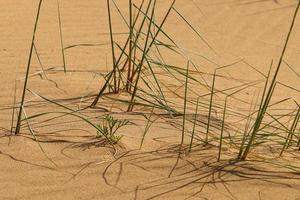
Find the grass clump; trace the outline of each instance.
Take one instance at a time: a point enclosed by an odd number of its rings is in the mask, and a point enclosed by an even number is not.
[[[293,30],[298,12],[300,5],[300,0],[295,10],[293,17],[292,22],[289,29],[285,42],[276,70],[271,82],[268,90],[266,94],[262,98],[263,100],[258,111],[257,117],[254,124],[249,140],[242,155],[239,159],[244,161],[247,157],[255,140],[255,138],[259,131],[264,118],[268,108],[276,86],[277,80],[276,80],[280,69],[282,65],[283,60],[288,44],[289,43],[291,34]]]

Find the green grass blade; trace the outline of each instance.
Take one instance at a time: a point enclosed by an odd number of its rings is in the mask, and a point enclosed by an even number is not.
[[[67,72],[66,67],[65,54],[64,49],[63,38],[62,25],[61,20],[61,16],[60,7],[59,0],[57,0],[57,4],[58,16],[59,26],[60,36],[61,50],[63,62],[64,71],[65,73]]]
[[[28,81],[29,74],[31,63],[32,54],[34,49],[34,45],[36,33],[38,25],[39,18],[40,16],[40,12],[43,0],[40,0],[39,3],[34,26],[32,38],[30,51],[29,54],[28,62],[26,71],[25,80],[22,93],[21,102],[19,110],[19,113],[16,126],[15,134],[19,134],[20,130],[20,128],[22,116],[23,111],[22,111],[24,104],[26,92]]]

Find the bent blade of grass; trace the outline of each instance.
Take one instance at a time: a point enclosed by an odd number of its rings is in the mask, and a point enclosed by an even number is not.
[[[34,115],[28,117],[24,119],[22,119],[22,121],[25,120],[32,119],[47,115],[52,114],[63,114],[65,116],[70,115],[83,120],[83,121],[87,123],[93,127],[98,131],[101,133],[102,133],[101,129],[99,129],[97,125],[92,122],[87,118],[78,113],[78,114],[75,112],[58,111],[52,111],[54,112],[47,112],[41,113]],[[103,134],[102,134],[107,140],[108,141],[110,142],[109,138]]]
[[[46,79],[48,80],[48,79],[47,75],[44,69],[44,67],[42,63],[38,52],[35,43],[34,46],[34,50],[37,57],[37,59],[41,67],[43,73]]]
[[[29,131],[33,137],[35,142],[37,142],[38,145],[40,149],[47,159],[56,167],[58,166],[46,153],[38,140],[36,136],[32,127],[31,127],[29,119],[28,120],[27,115],[24,108],[22,110],[25,117],[25,122],[26,120],[27,126]]]
[[[144,142],[146,135],[148,132],[151,126],[156,120],[151,121],[151,118],[154,112],[154,107],[153,107],[151,112],[147,120],[147,124],[146,124],[142,138],[140,145],[140,149],[141,149],[144,143]]]
[[[295,69],[293,69],[293,68],[287,61],[283,60],[283,61],[294,74],[299,78],[300,78],[300,74],[298,72],[297,73]]]
[[[39,97],[48,102],[52,104],[56,105],[69,111],[71,112],[62,111],[52,112],[46,112],[37,114],[27,117],[24,119],[22,119],[22,121],[36,118],[46,115],[53,114],[62,114],[62,116],[60,117],[70,115],[78,118],[89,124],[102,134],[112,146],[114,147],[113,144],[111,144],[109,138],[105,135],[103,133],[99,127],[90,120],[84,115],[79,112],[80,111],[86,109],[86,108],[79,110],[74,110],[63,105],[59,103],[49,99],[45,97],[33,92],[35,94]]]
[[[216,80],[217,71],[223,69],[230,67],[237,63],[238,62],[234,62],[234,63],[227,65],[219,67],[214,70],[212,85],[210,93],[209,111],[208,115],[208,119],[206,131],[205,145],[209,144],[208,143],[209,127],[210,129],[211,116],[213,104],[213,96],[215,92],[214,93],[215,88],[215,84]],[[233,95],[235,93],[234,91]]]

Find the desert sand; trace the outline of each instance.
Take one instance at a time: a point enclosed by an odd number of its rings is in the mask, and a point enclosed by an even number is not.
[[[99,101],[97,107],[84,110],[83,114],[96,123],[108,111],[118,118],[126,119],[134,123],[120,129],[121,140],[113,147],[103,139],[96,138],[96,130],[81,119],[69,115],[62,117],[58,114],[31,119],[29,123],[36,137],[31,134],[26,121],[22,122],[20,134],[14,135],[11,131],[14,102],[20,102],[38,4],[39,0],[0,0],[0,169],[0,199],[137,199],[220,199],[255,200],[281,199],[293,200],[300,199],[300,163],[298,150],[289,151],[280,158],[277,153],[259,147],[252,152],[248,161],[236,162],[231,159],[239,152],[224,145],[221,162],[217,162],[218,148],[217,143],[203,145],[201,141],[204,137],[208,113],[209,91],[199,89],[191,83],[190,101],[187,106],[188,115],[194,113],[196,95],[205,95],[206,105],[200,108],[199,125],[196,132],[195,145],[190,153],[185,152],[177,159],[182,130],[182,116],[170,116],[158,110],[156,114],[151,115],[151,109],[137,106],[132,112],[126,112],[126,105],[108,98]],[[298,0],[178,0],[175,4],[176,9],[187,19],[206,41],[200,39],[196,33],[173,11],[163,28],[176,42],[201,72],[208,85],[212,85],[212,75],[215,69],[222,66],[231,65],[230,69],[220,71],[220,80],[216,87],[221,90],[249,81],[261,80],[261,75],[248,66],[253,66],[261,72],[267,75],[271,61],[278,63]],[[57,5],[57,1],[43,0],[36,36],[35,44],[39,57],[33,54],[25,102],[26,117],[45,112],[63,111],[61,107],[44,100],[37,95],[41,95],[75,110],[89,105],[104,84],[103,75],[112,69],[112,61],[106,1],[90,0],[59,0],[65,61],[68,73],[63,73],[63,62]],[[299,12],[284,58],[293,71],[284,63],[277,80],[295,90],[279,85],[272,98],[273,103],[286,98],[291,98],[300,104],[300,80],[300,14]],[[171,76],[163,76],[159,78],[175,90],[166,92],[177,108],[181,109],[183,104],[184,88],[175,84]],[[240,93],[237,97],[248,102],[247,106],[231,100],[229,108],[248,113],[250,103],[258,90],[250,89]],[[117,11],[113,9],[112,16],[116,37],[120,42],[128,31]],[[162,51],[165,61],[185,69],[187,61],[179,56]],[[214,119],[211,137],[219,134],[222,117],[222,108],[218,107],[211,115]],[[162,19],[171,2],[167,0],[158,0],[156,15],[158,21]],[[140,144],[147,122],[146,117],[150,116],[154,122],[148,131],[142,149]],[[228,131],[242,127],[233,115],[228,121]],[[128,0],[117,0],[117,4],[123,13],[128,14]],[[295,104],[288,100],[280,109],[295,109]],[[223,106],[224,97],[214,99]],[[113,98],[121,98],[122,94],[108,95]],[[191,135],[185,135],[186,147]],[[192,130],[192,123],[187,123],[187,129]],[[13,121],[15,126],[17,118],[15,114]],[[262,84],[256,88],[263,88]]]

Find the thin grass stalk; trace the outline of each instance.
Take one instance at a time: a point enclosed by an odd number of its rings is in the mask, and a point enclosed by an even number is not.
[[[193,143],[194,136],[197,120],[198,110],[199,100],[200,98],[198,97],[195,111],[195,115],[194,119],[192,132],[191,139],[189,147],[189,152],[191,152]]]
[[[269,104],[269,103],[274,92],[276,85],[276,81],[273,88],[267,92],[269,93],[267,94],[271,94],[269,95],[267,95],[265,101],[268,103],[265,103],[269,106],[265,106],[265,105],[263,102],[261,106],[260,104],[260,108],[257,113],[258,114],[255,122],[250,131],[250,132],[254,132],[253,131],[255,128],[257,124],[256,125],[257,120],[260,120],[261,121],[259,127],[255,132],[257,133],[267,126],[265,126],[262,128],[260,128],[261,123],[262,125],[262,121],[264,117],[264,116],[267,112],[267,108],[270,107]],[[251,135],[252,137],[252,134]]]
[[[43,0],[40,0],[39,3],[36,17],[34,26],[32,38],[30,51],[29,54],[28,62],[26,71],[25,80],[22,93],[21,102],[19,110],[19,112],[16,127],[15,133],[16,135],[19,134],[20,130],[21,121],[23,110],[24,103],[25,99],[26,91],[29,75],[31,63],[32,54],[34,49],[34,45],[36,33],[37,28],[40,15],[40,12]]]
[[[129,81],[131,84],[129,86],[129,92],[131,92],[132,85],[135,73],[135,65],[133,65],[132,68],[131,73],[131,77],[130,75]],[[137,56],[137,49],[135,46],[133,54],[133,62],[136,62]]]
[[[194,27],[190,22],[188,22],[186,18],[178,11],[177,10],[174,6],[173,9],[175,12],[176,13],[177,13],[179,17],[180,15],[181,20],[182,18],[184,22],[192,29],[205,44],[215,53],[216,53],[215,51],[211,46],[201,35]]]
[[[143,53],[142,58],[138,66],[138,70],[137,75],[133,92],[131,98],[130,103],[127,110],[128,112],[131,111],[132,111],[133,107],[134,98],[137,91],[138,84],[141,72],[145,58],[146,58],[147,50],[148,45],[149,38],[152,24],[150,22],[148,27],[147,34],[145,41]],[[150,21],[152,21],[154,13],[156,2],[156,0],[154,0],[152,11],[150,19]]]
[[[293,132],[292,132],[290,140],[289,140],[287,148],[290,146],[293,140],[293,138],[295,134],[295,132],[300,120],[300,106],[298,103],[298,110],[294,120],[294,123]]]
[[[184,100],[183,116],[182,127],[181,141],[179,147],[178,156],[176,162],[172,168],[168,176],[169,178],[171,177],[179,162],[180,156],[181,156],[181,152],[185,149],[183,149],[184,142],[185,130],[186,116],[187,98],[188,90],[189,68],[189,62],[191,61],[188,61],[186,71],[185,89]]]
[[[149,69],[151,73],[151,75],[152,75],[159,90],[159,92],[165,103],[167,106],[167,102],[166,100],[163,92],[160,85],[158,80],[154,72],[150,62],[149,60],[150,59],[146,57],[145,60]],[[154,38],[153,34],[150,32],[152,39]],[[137,72],[133,72],[133,77],[134,75]]]
[[[255,113],[255,109],[258,101],[259,99],[259,93],[256,98],[255,102],[254,103],[255,94],[253,97],[250,105],[249,112],[246,123],[244,131],[244,134],[246,134],[246,136],[249,130],[250,125],[253,117],[253,113]]]
[[[151,121],[151,118],[154,112],[154,107],[153,107],[151,112],[147,120],[147,122],[142,138],[140,145],[140,149],[141,149],[144,143],[144,142],[146,135],[148,132],[151,126],[154,122],[156,120]]]
[[[239,151],[237,158],[238,160],[241,157],[243,150],[244,145],[248,136],[248,133],[251,121],[252,121],[252,116],[253,116],[252,114],[255,110],[256,106],[255,105],[257,104],[259,97],[259,96],[258,94],[256,102],[254,103],[253,104],[254,98],[252,100],[251,105],[249,109],[249,112],[245,128],[242,139],[242,142],[240,146]],[[252,111],[252,107],[253,105],[253,109]]]
[[[163,92],[156,76],[153,70],[148,58],[146,58],[146,60],[152,75],[159,89],[159,91],[166,105],[167,105],[167,101],[166,100]],[[159,49],[155,43],[154,44],[154,45],[161,58],[163,63],[166,63],[163,60],[162,56],[159,50]],[[156,26],[154,26],[153,28],[154,32],[156,30]],[[154,38],[153,34],[151,32],[151,37]],[[156,25],[155,22],[154,25]]]
[[[145,58],[147,62],[149,68],[152,74],[159,89],[160,94],[161,92],[162,97],[166,104],[167,104],[167,102],[164,96],[161,88],[159,84],[155,74],[154,73],[150,64],[147,58]],[[150,86],[149,87],[148,81],[147,83],[143,77],[141,77],[144,82],[148,87],[148,88],[154,92]],[[117,44],[116,44],[125,55],[128,56],[121,47]],[[171,109],[166,105],[168,111],[171,112]],[[133,60],[133,66],[136,65],[137,65]],[[162,104],[162,103],[160,100],[159,102]],[[143,92],[145,91],[140,90]]]
[[[260,105],[258,110],[256,120],[259,117],[260,111],[262,107],[264,99],[265,99],[265,95],[266,93],[269,80],[272,67],[273,63],[273,60],[272,60],[269,68],[268,75],[267,74],[266,79],[262,95],[261,100],[259,105]],[[242,143],[240,147],[239,153],[237,159],[238,160],[240,160],[244,151],[244,146],[246,142],[246,140],[248,136],[252,130],[253,126],[249,131],[249,133],[246,133],[245,131],[244,136],[242,140]]]
[[[273,121],[265,125],[265,127],[260,129],[260,131],[261,131],[265,130],[263,129],[269,127],[276,128],[276,130],[282,130],[284,132],[290,133],[288,132],[290,131],[287,127],[289,126],[286,126],[278,120],[281,118],[286,117],[286,115],[280,116],[282,117],[277,118],[270,114],[271,113],[266,112],[267,115],[273,119]],[[281,126],[275,126],[271,125],[274,121],[278,123]],[[273,131],[274,133],[275,131],[275,130]],[[283,128],[280,128],[281,127]]]
[[[169,35],[168,35],[162,30],[161,29],[161,33],[167,37],[175,46],[179,48]],[[134,4],[133,5],[134,7],[140,11],[143,15],[149,19],[149,18],[146,13],[145,13],[141,10]],[[153,25],[158,29],[160,29],[159,24],[158,26],[155,22]],[[174,2],[171,4],[174,5]]]
[[[140,67],[141,67],[143,63],[146,56],[150,50],[152,46],[156,40],[157,37],[161,31],[161,30],[169,15],[176,1],[177,0],[173,0],[173,1],[169,9],[163,19],[158,30],[157,31],[152,41],[147,49],[148,50],[144,49],[143,55],[141,60],[141,64]],[[133,103],[135,94],[137,90],[137,85],[139,78],[139,77],[136,80],[136,82],[132,96],[130,106],[129,104],[128,111],[132,111],[134,105]],[[150,20],[149,27],[147,34],[147,38],[146,41],[148,40],[149,36],[149,32],[151,32],[151,27],[153,19],[154,11],[154,9],[153,8]],[[137,69],[140,71],[142,69]],[[139,71],[138,76],[139,76],[140,73]],[[146,48],[146,45],[145,46]]]
[[[218,156],[217,161],[219,162],[221,158],[222,145],[223,141],[224,130],[225,124],[225,119],[227,104],[227,97],[229,97],[228,95],[225,99],[223,114],[222,124],[220,137],[219,146]]]
[[[286,139],[284,144],[280,153],[280,155],[281,157],[285,149],[287,149],[291,142],[295,131],[299,121],[300,115],[300,106],[298,106],[298,109],[293,122],[290,129],[288,133],[288,135]]]
[[[132,48],[134,49],[133,56],[133,62],[135,62],[136,61],[137,47],[138,40],[140,36],[142,29],[148,17],[148,15],[147,17],[149,11],[152,0],[150,1],[149,2],[148,6],[146,10],[146,14],[145,14],[142,22],[138,31],[137,32],[137,36],[136,34],[135,39],[133,43],[133,47]],[[131,90],[133,81],[135,73],[135,66],[133,65],[132,67],[131,74],[129,78],[129,83],[131,83],[128,89],[130,93]],[[138,8],[138,14],[142,13],[142,12],[141,8]],[[133,29],[132,32],[133,34]],[[134,29],[134,26],[133,27]]]
[[[181,140],[179,152],[179,155],[183,147],[184,141],[185,132],[186,116],[187,101],[188,93],[188,89],[189,73],[189,62],[188,60],[186,71],[185,89],[184,98],[184,106],[183,115],[183,119]]]
[[[107,0],[107,5],[108,13],[109,23],[110,39],[112,52],[113,66],[113,79],[114,89],[113,87],[114,93],[117,93],[117,77],[116,72],[117,74],[116,65],[116,60],[114,46],[113,32],[112,27],[111,11],[110,6],[110,0]]]
[[[129,44],[129,54],[128,67],[127,80],[126,87],[126,91],[129,92],[128,88],[129,89],[130,82],[129,78],[130,80],[131,66],[132,51],[133,41],[133,32],[132,15],[132,0],[129,0],[129,41],[130,39]]]
[[[205,144],[208,144],[208,137],[210,125],[211,117],[212,110],[213,100],[214,91],[216,76],[216,69],[214,72],[212,85],[211,90],[210,100],[209,107],[208,119],[206,131],[205,140]]]
[[[13,108],[12,112],[11,125],[11,134],[13,134],[14,123],[15,113],[16,99],[17,86],[17,82],[15,79],[14,93],[14,97],[13,106],[12,110]]]
[[[275,73],[267,94],[266,98],[264,102],[261,110],[257,119],[255,123],[254,128],[249,141],[243,154],[241,158],[243,160],[245,160],[250,150],[258,130],[259,130],[261,124],[270,101],[273,94],[274,88],[275,90],[276,81],[281,65],[283,61],[283,60],[290,38],[297,16],[300,5],[300,1],[299,1],[295,10],[290,28],[289,29],[287,37],[285,41],[284,47],[281,54]]]
[[[300,151],[300,127],[298,130],[298,137],[297,148],[298,146]]]
[[[272,85],[274,86],[271,88],[269,88],[267,95],[262,106],[260,104],[260,109],[258,112],[258,113],[257,117],[253,126],[252,133],[250,134],[250,138],[248,144],[247,142],[246,148],[242,155],[240,159],[243,160],[245,160],[248,154],[252,144],[253,144],[256,134],[260,131],[260,127],[262,123],[263,119],[268,107],[272,96],[275,89],[276,83],[274,82],[275,83],[274,85],[271,82],[271,87]]]
[[[85,115],[79,112],[86,109],[87,107],[80,110],[74,110],[68,107],[53,100],[47,98],[36,93],[32,91],[30,91],[31,93],[40,98],[52,104],[56,105],[69,111],[71,112],[62,111],[60,112],[47,112],[36,114],[28,117],[24,117],[26,118],[21,120],[23,121],[24,120],[28,121],[27,120],[36,118],[47,115],[52,114],[63,114],[59,117],[70,115],[80,119],[89,124],[93,127],[98,131],[102,133],[101,129],[95,124]],[[113,144],[112,144],[107,136],[108,135],[102,134],[111,145],[115,148]],[[53,117],[52,119],[54,119]]]
[[[25,120],[32,119],[43,116],[51,114],[61,114],[65,116],[70,115],[80,119],[89,124],[96,129],[96,130],[101,132],[102,133],[100,129],[99,129],[97,125],[92,122],[87,118],[84,115],[83,117],[80,113],[76,113],[79,111],[64,112],[62,111],[59,111],[55,112],[51,112],[41,113],[36,115],[30,116],[22,120],[22,121]],[[103,135],[110,144],[113,145],[110,141],[108,137],[104,134]]]
[[[143,6],[145,0],[144,0],[141,2],[139,10],[136,18],[134,22],[131,21],[131,25],[127,22],[124,16],[117,5],[114,0],[112,0],[117,10],[124,22],[128,27],[130,29],[131,26],[132,30],[132,37],[133,35],[133,31],[136,23],[139,17],[141,11],[140,11]],[[133,43],[135,44],[138,39],[139,36],[144,25],[144,23],[146,19],[145,15],[144,18],[140,26],[137,37],[136,36],[136,41]],[[132,38],[128,37],[124,49],[125,49],[130,41],[132,42]],[[150,9],[151,3],[153,1],[149,1],[146,11],[147,14],[149,10]],[[132,1],[131,1],[129,10],[130,8],[132,11]],[[131,13],[131,19],[129,20],[132,20],[132,15]],[[127,59],[128,61],[128,56]],[[130,12],[132,12],[131,10]]]
[[[288,63],[284,60],[283,62],[287,65],[285,66],[289,66],[287,67],[299,78],[300,78],[300,74],[299,73],[294,70],[296,69],[292,69],[294,68]]]
[[[268,83],[269,83],[270,75],[273,64],[273,60],[272,60],[269,68],[268,75],[266,77],[265,83],[261,99],[259,106],[259,108],[257,112],[256,110],[257,114],[256,119],[257,119],[260,113],[260,111],[263,105],[264,100],[266,95]],[[252,126],[247,135],[249,135],[252,130],[253,130],[254,126]]]
[[[48,78],[42,63],[39,55],[35,44],[34,45],[34,50],[37,57],[39,63],[41,67],[43,73],[46,79],[48,80]]]
[[[167,104],[167,102],[165,98],[164,94],[162,90],[158,80],[154,72],[150,63],[148,59],[146,57],[146,61],[147,63],[151,73],[155,81],[157,86],[158,86],[159,91],[162,97],[166,104]]]
[[[222,122],[220,138],[219,145],[218,159],[216,160],[220,161],[221,154],[221,150],[223,141],[223,137],[225,124],[225,119],[227,106],[228,98],[231,97],[236,94],[252,86],[255,86],[255,84],[251,84],[253,85],[247,85],[237,90],[226,96],[224,105],[223,110],[223,118]],[[245,142],[246,133],[244,133],[244,135],[242,143],[240,148],[240,152],[239,155],[241,152],[241,150],[243,146],[244,140]],[[251,112],[251,108],[250,106],[250,111],[248,112]],[[230,138],[230,133],[229,136]],[[250,114],[249,116],[251,116]],[[231,141],[231,138],[230,139]]]
[[[227,65],[219,67],[214,70],[213,79],[210,95],[209,111],[208,115],[208,119],[206,132],[205,145],[208,144],[208,138],[210,125],[211,115],[213,103],[213,95],[216,93],[214,87],[215,89],[215,85],[216,79],[217,71],[223,69],[230,67],[239,62],[234,62],[234,63]],[[235,93],[237,92],[232,93],[231,95]],[[222,92],[223,93],[225,90],[222,91]]]
[[[110,81],[113,76],[113,71],[109,73],[108,76],[107,80],[106,80],[104,85],[92,103],[91,106],[92,107],[96,105],[102,95],[109,84]],[[123,50],[118,59],[116,63],[118,65],[121,60],[122,57],[128,44],[129,44],[129,38],[128,38],[124,46]],[[143,0],[140,6],[139,11],[137,15],[133,24],[133,28],[138,20],[140,11],[142,9],[144,2],[144,0]],[[141,24],[139,32],[141,31],[145,20],[147,19],[144,17],[142,24]],[[148,13],[149,9],[151,4],[150,3],[152,2],[149,2],[146,13]],[[137,35],[136,40],[138,39],[139,33],[138,36]]]
[[[126,82],[125,84],[123,78],[122,73],[123,71],[126,66],[126,64],[127,60],[126,60],[122,68],[120,70],[120,66],[117,62],[116,68],[119,76],[118,75],[117,92],[121,91],[120,90],[120,86],[122,81],[123,86],[127,85],[126,84]],[[116,42],[115,45],[116,45],[120,48],[118,44]]]
[[[33,128],[31,127],[30,122],[28,118],[24,108],[23,109],[23,115],[24,113],[26,123],[29,131],[33,137],[34,141],[37,142],[38,145],[40,149],[47,159],[53,164],[54,164],[55,167],[59,166],[48,156],[38,140],[35,133],[34,132]]]
[[[147,15],[149,10],[150,4],[152,1],[153,0],[149,1],[149,3],[146,13],[146,15],[144,15],[144,18],[142,22],[141,28],[138,30],[137,35],[133,44],[133,50],[134,48],[133,57],[133,62],[135,62],[137,53],[138,45],[137,46],[139,36],[140,36],[142,29],[140,29],[144,26],[144,22],[145,23],[147,19],[150,20],[148,16]],[[131,91],[131,89],[134,77],[139,68],[135,69],[135,66],[134,65],[132,66],[131,75],[129,79],[129,83],[132,83],[129,86],[129,91]],[[142,12],[140,9],[138,9],[139,13]],[[154,18],[154,14],[153,12],[153,16]],[[145,59],[147,59],[146,56]],[[150,33],[151,35],[151,30]]]
[[[65,55],[64,49],[63,38],[62,28],[61,17],[60,7],[59,0],[57,0],[57,4],[58,16],[59,26],[60,36],[61,50],[63,62],[64,71],[65,73],[67,72],[66,68]]]

